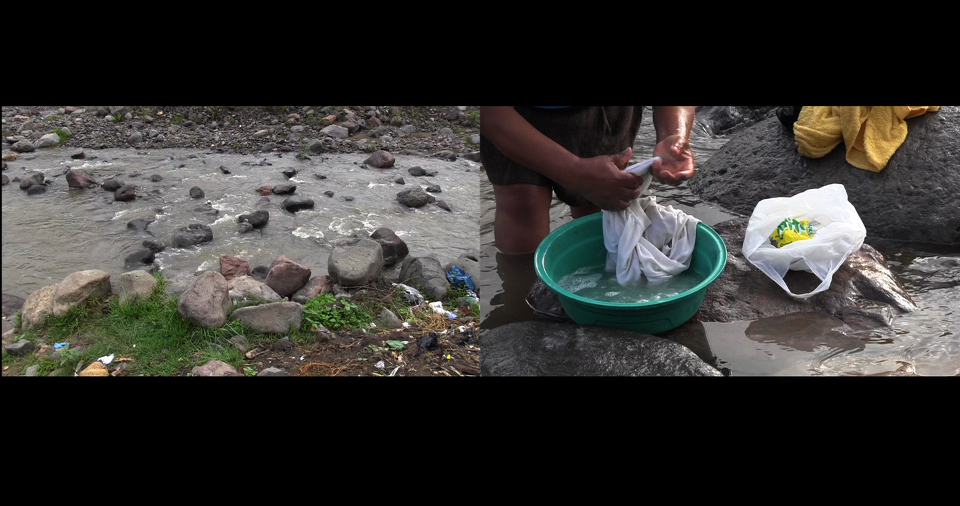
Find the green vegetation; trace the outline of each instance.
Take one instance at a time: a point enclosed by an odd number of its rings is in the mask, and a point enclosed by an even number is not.
[[[165,283],[160,274],[156,274],[159,283],[150,296],[144,299],[120,303],[116,296],[106,300],[92,300],[57,317],[49,316],[40,328],[27,331],[19,338],[39,343],[68,343],[67,347],[52,355],[15,357],[8,354],[3,357],[4,367],[18,360],[23,367],[38,365],[38,375],[47,375],[55,371],[60,375],[69,376],[102,357],[111,355],[127,364],[126,374],[153,376],[169,375],[217,359],[238,367],[243,364],[243,354],[228,341],[233,335],[242,334],[252,343],[275,339],[275,336],[258,333],[246,328],[238,321],[232,321],[218,329],[203,328],[189,323],[181,317],[177,309],[177,297],[164,297]],[[21,320],[18,313],[18,329]]]
[[[100,358],[112,355],[125,368],[123,375],[163,376],[180,375],[211,360],[220,360],[235,367],[246,375],[256,374],[244,355],[230,340],[237,335],[245,336],[249,347],[272,342],[283,336],[300,343],[313,342],[316,337],[315,327],[321,325],[333,331],[348,329],[368,329],[385,307],[403,320],[424,327],[436,324],[442,319],[427,306],[414,307],[403,297],[404,289],[382,280],[374,285],[355,290],[350,297],[336,297],[329,293],[319,295],[304,305],[302,326],[282,336],[256,332],[235,319],[219,328],[205,328],[186,321],[177,310],[178,298],[166,295],[166,283],[161,274],[156,273],[158,284],[149,296],[120,303],[118,297],[90,300],[60,316],[49,316],[40,327],[23,332],[17,339],[30,340],[38,346],[66,343],[62,349],[22,356],[4,354],[3,367],[14,366],[18,372],[36,364],[38,375],[72,376]],[[479,303],[465,304],[466,287],[450,287],[443,300],[444,308],[464,316],[479,317]],[[259,303],[264,301],[246,301],[232,309]],[[17,330],[21,328],[22,313],[16,313]]]
[[[480,114],[479,110],[471,110],[466,113],[467,118],[472,125],[478,126],[480,121]]]
[[[337,299],[333,294],[327,293],[318,296],[306,302],[303,312],[303,329],[308,332],[314,327],[321,325],[331,330],[338,331],[345,327],[354,328],[367,328],[373,320],[373,316],[368,309],[357,305],[347,298]]]
[[[56,128],[52,133],[56,133],[60,139],[60,143],[65,143],[69,136],[61,129],[60,128]]]

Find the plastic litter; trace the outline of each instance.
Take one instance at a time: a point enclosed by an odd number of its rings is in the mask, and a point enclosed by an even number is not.
[[[453,266],[450,270],[446,272],[446,276],[449,283],[453,286],[457,286],[463,283],[470,291],[477,290],[471,275],[465,273],[461,267]]]
[[[115,355],[112,354],[98,358],[98,362],[99,361],[105,365],[109,365],[113,360]]]
[[[416,306],[419,306],[423,304],[425,300],[424,296],[416,289],[405,284],[401,284],[393,283],[393,286],[401,286],[404,290],[404,298]]]
[[[54,346],[55,349],[59,349],[69,347],[69,343],[67,342],[63,342],[59,343],[55,343]]]
[[[431,309],[436,313],[444,316],[451,319],[455,319],[457,316],[453,313],[444,309],[443,310],[442,302],[436,301],[437,302],[432,302],[428,304]]]

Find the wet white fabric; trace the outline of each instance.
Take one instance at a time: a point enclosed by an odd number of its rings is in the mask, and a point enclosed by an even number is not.
[[[604,241],[607,252],[606,271],[611,272],[615,271],[618,282],[623,285],[640,283],[643,276],[652,284],[662,283],[689,268],[696,241],[696,229],[700,220],[672,207],[658,204],[654,195],[635,199],[628,208],[622,211],[602,211]],[[646,174],[641,189],[641,196],[650,184],[651,176]]]

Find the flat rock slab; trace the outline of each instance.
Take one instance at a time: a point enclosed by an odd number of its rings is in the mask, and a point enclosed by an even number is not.
[[[481,365],[481,375],[486,376],[723,376],[721,372],[700,359],[694,352],[679,343],[647,334],[606,327],[582,326],[565,323],[517,322],[484,331]]]

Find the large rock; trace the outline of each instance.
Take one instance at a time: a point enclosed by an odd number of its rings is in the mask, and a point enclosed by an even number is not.
[[[778,106],[696,106],[695,121],[703,130],[712,135],[728,134],[736,130],[753,124],[774,115]]]
[[[43,173],[36,171],[30,173],[26,175],[20,180],[20,184],[19,186],[21,190],[27,190],[34,186],[42,186],[45,179]]]
[[[744,257],[741,250],[747,221],[745,216],[717,224],[712,227],[724,240],[728,251],[727,263],[722,274],[707,290],[701,308],[693,319],[699,321],[725,322],[730,321],[749,321],[801,312],[816,312],[834,316],[854,328],[873,328],[890,325],[894,315],[918,309],[916,305],[887,266],[882,255],[866,243],[855,253],[850,255],[834,275],[828,289],[806,299],[795,299]],[[794,293],[808,293],[820,283],[819,277],[804,271],[789,271],[783,279]]]
[[[80,169],[70,168],[66,174],[66,178],[69,188],[80,189],[92,188],[99,185],[91,175],[85,171]]]
[[[23,305],[21,323],[23,329],[28,330],[41,325],[49,315],[59,316],[80,305],[89,299],[108,296],[112,291],[109,273],[95,269],[75,272],[69,275],[60,282],[55,284],[40,288],[29,295]]]
[[[195,223],[179,229],[174,233],[172,243],[173,247],[179,248],[183,248],[212,241],[213,237],[212,229],[209,226],[202,224]]]
[[[299,290],[291,297],[292,301],[303,304],[320,294],[331,292],[333,283],[328,275],[314,276]]]
[[[309,198],[301,196],[294,195],[285,199],[281,204],[284,209],[290,212],[295,212],[306,209],[312,209],[315,204],[313,200]]]
[[[289,297],[302,288],[310,278],[311,274],[311,269],[284,256],[279,256],[269,267],[265,282],[273,290],[282,297]]]
[[[719,370],[702,360],[688,348],[674,341],[642,333],[606,327],[582,326],[564,323],[519,322],[505,325],[483,332],[483,351],[481,355],[481,375],[486,376],[709,376],[718,377],[723,376]]]
[[[53,299],[56,292],[56,285],[49,285],[40,288],[31,293],[26,299],[22,307],[21,326],[23,330],[29,330],[33,328],[41,326],[46,318],[53,313]]]
[[[282,297],[262,281],[249,275],[239,276],[228,281],[228,290],[231,299],[237,303],[241,303],[249,301],[254,301],[260,303],[281,301]]]
[[[422,286],[425,293],[436,300],[443,299],[450,287],[440,261],[431,255],[421,257],[409,257],[402,262],[399,278],[401,283],[411,286]]]
[[[224,277],[228,281],[240,276],[249,276],[252,272],[248,262],[244,259],[230,255],[220,255],[220,272]]]
[[[116,201],[120,201],[125,202],[135,200],[136,196],[136,189],[135,185],[128,184],[124,184],[114,192],[114,197]]]
[[[245,214],[238,216],[238,223],[249,223],[254,228],[261,228],[267,224],[269,220],[269,212],[265,210],[260,210]]]
[[[121,274],[118,293],[120,303],[124,303],[136,299],[145,299],[149,297],[158,283],[158,280],[148,272],[141,270],[135,270]]]
[[[39,149],[41,148],[52,147],[59,145],[61,141],[60,136],[56,133],[49,133],[42,136],[34,141],[34,146]]]
[[[302,322],[303,305],[295,302],[275,302],[261,305],[238,308],[231,315],[230,320],[240,320],[243,325],[258,332],[277,334],[289,333],[293,329],[299,329]]]
[[[380,243],[370,239],[363,239],[352,245],[335,246],[331,252],[328,261],[328,275],[335,284],[346,287],[365,286],[381,274],[383,265],[383,253]]]
[[[101,188],[106,191],[115,192],[126,184],[121,180],[114,178],[111,179],[108,179],[101,184]]]
[[[72,273],[58,283],[53,302],[53,315],[59,316],[80,305],[91,298],[102,298],[112,293],[110,274],[102,270],[92,269]]]
[[[231,376],[243,376],[235,367],[219,360],[212,360],[201,366],[197,366],[191,369],[191,374],[195,376],[220,377]]]
[[[226,322],[231,303],[227,282],[220,273],[213,271],[202,271],[186,288],[180,295],[177,307],[180,314],[184,319],[194,324],[210,328],[219,328]]]
[[[22,310],[25,300],[21,297],[12,294],[2,293],[2,316],[12,316]]]
[[[377,168],[389,168],[394,166],[395,162],[395,157],[390,152],[383,150],[377,150],[370,155],[364,162],[367,165]]]
[[[380,227],[371,234],[370,238],[380,244],[383,251],[383,266],[392,266],[408,255],[409,249],[405,242],[392,230],[386,227]]]
[[[799,153],[792,133],[776,117],[768,118],[739,132],[699,167],[698,174],[687,183],[690,189],[702,199],[748,217],[758,202],[767,198],[792,196],[803,191],[835,183],[844,184],[849,200],[855,207],[867,230],[867,242],[873,237],[912,242],[926,242],[960,246],[960,173],[957,169],[957,161],[960,157],[960,106],[942,106],[940,110],[909,119],[907,137],[882,171],[877,173],[857,168],[846,162],[844,142],[823,158],[806,158]]]
[[[400,191],[397,195],[397,200],[402,204],[409,207],[418,208],[433,202],[437,199],[424,190],[419,185]]]

